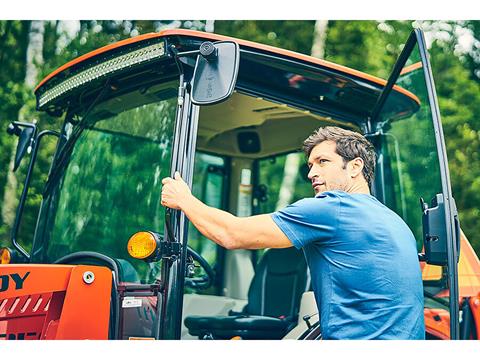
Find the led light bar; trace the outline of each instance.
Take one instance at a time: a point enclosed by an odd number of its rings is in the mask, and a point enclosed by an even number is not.
[[[120,70],[163,56],[165,53],[164,43],[163,42],[148,46],[114,58],[97,65],[91,67],[67,79],[50,89],[40,96],[38,103],[38,107],[41,108],[48,103],[69,91],[91,81]]]

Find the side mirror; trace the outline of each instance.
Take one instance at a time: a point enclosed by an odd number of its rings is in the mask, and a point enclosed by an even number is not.
[[[236,82],[238,73],[240,58],[240,51],[237,43],[230,41],[222,41],[214,43],[210,42],[205,42],[201,44],[194,71],[192,82],[191,101],[196,105],[210,105],[218,103],[228,99],[233,92]]]
[[[32,153],[24,183],[24,185],[17,209],[17,211],[11,234],[11,240],[14,247],[23,258],[27,260],[29,259],[29,255],[27,251],[23,249],[16,239],[27,195],[31,177],[41,139],[47,135],[54,135],[59,139],[60,135],[57,131],[47,130],[41,131],[37,136],[37,129],[36,124],[19,122],[14,122],[8,125],[7,132],[11,135],[19,136],[19,141],[17,147],[13,172],[17,169],[23,157],[28,149],[30,148]],[[23,126],[23,130],[19,129]]]
[[[9,124],[7,131],[10,135],[15,135],[19,137],[19,140],[17,146],[13,170],[15,172],[18,168],[21,162],[27,151],[30,153],[34,145],[36,129],[36,125],[27,123],[14,122]],[[21,125],[24,129],[19,129]]]

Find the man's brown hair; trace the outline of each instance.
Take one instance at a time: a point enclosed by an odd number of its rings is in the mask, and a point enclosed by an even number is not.
[[[307,157],[308,158],[313,148],[317,145],[325,141],[334,141],[336,144],[336,151],[343,159],[345,168],[348,161],[350,161],[358,157],[362,159],[364,163],[362,173],[370,188],[373,179],[376,160],[376,154],[373,145],[361,134],[348,130],[332,126],[328,126],[326,127],[321,127],[318,129],[304,141],[303,149]]]

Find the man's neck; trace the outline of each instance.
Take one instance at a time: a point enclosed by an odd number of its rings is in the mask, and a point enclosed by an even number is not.
[[[368,184],[366,182],[362,182],[360,183],[356,183],[352,184],[350,188],[348,189],[347,190],[348,193],[355,193],[366,194],[370,195],[371,194],[370,191]]]

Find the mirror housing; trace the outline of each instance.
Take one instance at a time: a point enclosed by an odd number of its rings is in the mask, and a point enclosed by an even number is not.
[[[238,73],[240,58],[240,52],[238,43],[230,41],[220,41],[215,43],[209,42],[205,42],[201,44],[198,55],[191,84],[191,100],[194,105],[211,105],[219,103],[227,99],[233,92],[236,82]]]
[[[18,136],[19,138],[16,150],[13,171],[15,172],[18,168],[23,158],[27,152],[30,153],[33,148],[35,141],[35,137],[37,128],[35,124],[17,122],[13,122],[8,125],[7,132],[9,134]],[[20,129],[21,126],[24,129]]]

